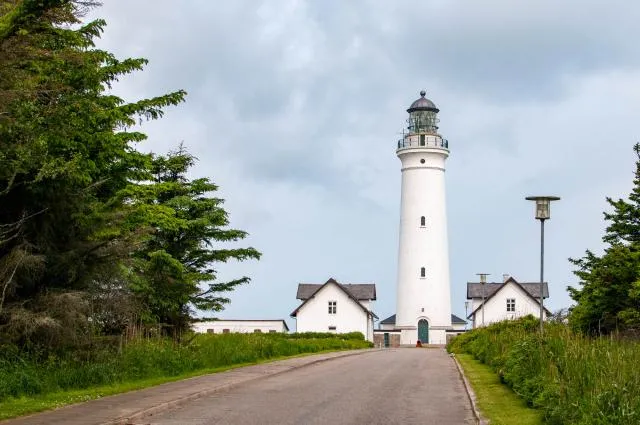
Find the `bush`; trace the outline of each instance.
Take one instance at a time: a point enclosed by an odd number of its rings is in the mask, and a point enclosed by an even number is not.
[[[79,356],[74,352],[69,352],[64,356],[51,356],[44,358],[33,353],[20,352],[15,346],[0,347],[0,402],[9,398],[41,395],[60,391],[82,389],[162,377],[175,377],[198,371],[245,363],[252,363],[270,358],[332,350],[368,348],[372,346],[360,333],[342,334],[306,334],[197,334],[187,343],[179,344],[167,339],[143,339],[129,343],[119,354],[116,347],[101,346],[90,353],[84,353]]]
[[[449,351],[456,353],[469,353],[482,362],[492,367],[499,375],[502,381],[509,386],[531,406],[543,410],[546,424],[616,425],[640,424],[640,369],[636,367],[640,362],[640,343],[633,341],[624,341],[613,338],[590,338],[572,333],[567,327],[561,324],[546,324],[543,338],[537,331],[538,321],[531,316],[519,320],[502,322],[461,335],[453,339],[448,346]]]

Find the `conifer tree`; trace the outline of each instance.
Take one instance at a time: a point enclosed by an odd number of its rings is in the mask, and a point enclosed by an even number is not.
[[[242,284],[248,283],[250,279],[246,276],[226,282],[217,282],[216,263],[260,258],[260,253],[253,248],[226,248],[220,245],[245,239],[247,232],[229,228],[228,213],[222,208],[223,200],[212,196],[218,188],[207,178],[190,179],[186,176],[197,160],[181,146],[166,156],[153,157],[151,176],[152,184],[138,186],[129,199],[136,205],[142,206],[140,219],[155,229],[141,249],[137,252],[139,276],[132,289],[142,299],[151,320],[167,325],[170,333],[184,331],[189,324],[192,308],[211,312],[220,311],[229,301],[226,294]],[[148,214],[150,208],[154,213]]]
[[[627,200],[606,198],[613,211],[604,213],[604,217],[608,224],[603,240],[607,246],[601,257],[588,250],[583,258],[569,260],[579,268],[574,272],[580,279],[580,288],[568,287],[569,292],[576,304],[572,309],[569,318],[571,324],[577,329],[591,334],[606,333],[618,330],[640,329],[640,144],[636,144],[633,149],[636,156],[636,168],[633,188]]]

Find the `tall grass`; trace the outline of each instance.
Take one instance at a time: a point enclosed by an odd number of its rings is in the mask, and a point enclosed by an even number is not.
[[[542,338],[537,331],[538,322],[535,318],[530,317],[519,320],[503,322],[456,337],[447,348],[454,353],[469,353],[479,360],[491,366],[499,375],[502,381],[508,385],[531,406],[542,409],[546,424],[598,425],[640,424],[640,343],[608,337],[590,338],[575,334],[562,324],[547,324]]]
[[[338,337],[322,335],[313,336],[274,334],[203,334],[195,336],[188,344],[179,344],[163,339],[142,339],[128,344],[120,351],[114,348],[97,350],[88,355],[71,352],[63,356],[49,356],[45,359],[18,351],[15,347],[4,347],[0,353],[0,402],[10,398],[38,396],[61,391],[75,390],[124,383],[153,378],[178,376],[201,370],[253,362],[277,357],[331,350],[353,349],[370,347],[371,343],[364,341],[362,334]]]

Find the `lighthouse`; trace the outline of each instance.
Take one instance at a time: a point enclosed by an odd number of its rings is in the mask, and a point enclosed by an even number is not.
[[[449,143],[438,132],[438,107],[426,97],[426,91],[421,91],[420,96],[408,109],[407,129],[403,133],[403,138],[398,141],[396,153],[401,162],[401,197],[397,289],[397,303],[395,328],[400,331],[400,344],[405,345],[414,345],[419,341],[425,344],[446,344],[446,331],[452,329],[451,319],[450,286],[445,183],[445,164],[449,154]]]

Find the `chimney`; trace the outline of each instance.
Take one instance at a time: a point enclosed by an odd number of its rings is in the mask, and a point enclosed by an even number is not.
[[[503,283],[507,281],[510,277],[510,275],[508,274],[503,274]]]

